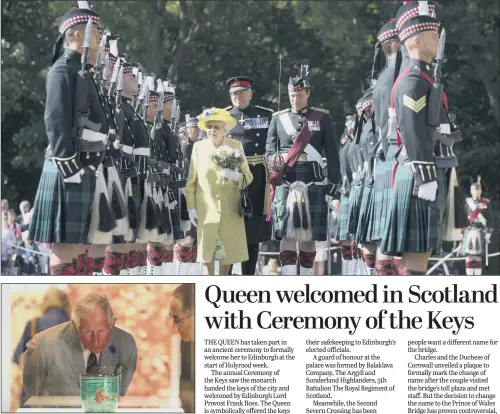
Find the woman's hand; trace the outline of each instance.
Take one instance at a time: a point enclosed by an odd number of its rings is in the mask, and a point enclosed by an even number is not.
[[[197,227],[197,213],[195,209],[190,209],[188,210],[189,218],[192,224],[196,227]]]
[[[222,169],[221,172],[221,176],[227,178],[234,180],[235,182],[239,182],[240,173],[236,171],[228,169]]]

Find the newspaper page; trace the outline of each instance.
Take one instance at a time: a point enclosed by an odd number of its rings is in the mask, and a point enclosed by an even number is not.
[[[210,414],[235,413],[374,413],[497,413],[500,404],[497,396],[500,389],[500,339],[497,317],[499,313],[497,285],[494,278],[476,278],[473,283],[447,278],[418,279],[414,278],[328,278],[290,279],[286,284],[280,278],[220,279],[216,282],[198,283],[198,331],[200,340],[197,345],[198,367],[197,399],[200,412]]]

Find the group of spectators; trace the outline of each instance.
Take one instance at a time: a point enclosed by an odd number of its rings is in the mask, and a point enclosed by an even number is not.
[[[29,201],[22,201],[19,206],[20,214],[10,207],[9,201],[6,199],[1,200],[2,220],[2,242],[1,261],[2,275],[36,275],[43,274],[47,257],[39,253],[45,253],[50,248],[29,240],[28,233],[29,225],[31,220],[32,212],[31,206]]]

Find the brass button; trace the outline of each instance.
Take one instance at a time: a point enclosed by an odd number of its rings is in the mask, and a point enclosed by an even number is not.
[[[258,133],[256,133],[256,136],[259,137],[261,135]]]

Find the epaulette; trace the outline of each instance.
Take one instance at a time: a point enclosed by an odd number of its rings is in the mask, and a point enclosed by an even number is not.
[[[231,106],[229,106],[223,109],[225,110],[229,110],[233,108],[232,104]]]
[[[260,106],[261,105],[255,105],[255,109],[256,108],[270,112],[275,112],[272,109]]]
[[[329,114],[329,111],[325,109],[321,108],[311,107],[310,109],[314,111],[322,112],[326,114]]]
[[[290,111],[290,108],[289,108],[279,111],[273,113],[272,116],[278,116],[282,114],[286,113]]]

